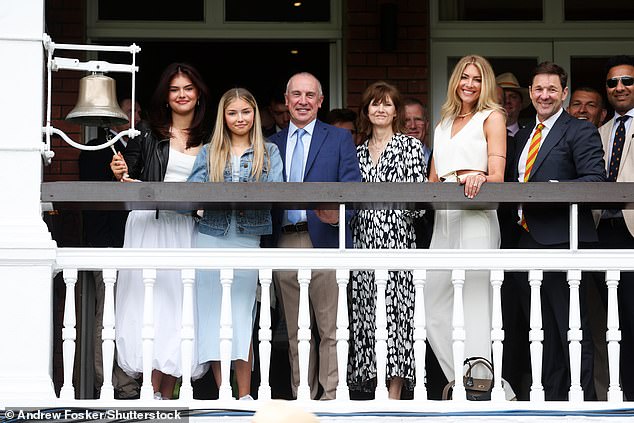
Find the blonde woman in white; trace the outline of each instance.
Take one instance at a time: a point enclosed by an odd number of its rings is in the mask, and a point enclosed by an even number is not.
[[[472,200],[477,196],[483,184],[490,182],[503,182],[506,157],[506,131],[504,111],[497,101],[494,72],[487,60],[479,56],[471,55],[462,58],[455,67],[449,81],[447,98],[441,110],[441,120],[434,131],[434,149],[429,178],[430,182],[456,183],[464,186],[464,195]],[[500,244],[500,230],[495,210],[437,210],[435,216],[435,222],[430,249],[498,249]],[[425,294],[427,328],[428,340],[447,379],[455,380],[452,333],[453,288],[450,271],[435,271],[429,273]],[[467,271],[463,291],[465,332],[465,357],[460,357],[460,363],[467,357],[479,356],[491,359],[491,301],[489,271]]]

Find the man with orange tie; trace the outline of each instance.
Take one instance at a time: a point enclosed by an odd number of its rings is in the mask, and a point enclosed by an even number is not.
[[[567,74],[563,68],[551,62],[543,62],[536,67],[532,74],[529,95],[537,113],[535,123],[527,125],[516,134],[517,146],[514,164],[514,180],[521,182],[574,182],[599,182],[606,180],[601,140],[596,127],[589,122],[576,119],[563,110],[562,105],[568,94]],[[565,272],[545,272],[541,290],[544,339],[542,382],[544,387],[546,400],[567,400],[571,382],[570,375],[567,332],[568,328],[569,291]],[[518,242],[518,249],[534,249],[569,248],[569,211],[567,206],[532,207],[526,204],[518,213],[518,223],[523,227]],[[582,385],[586,399],[595,398],[592,376],[592,349],[590,334],[585,330],[584,305],[582,301],[582,326],[584,330],[582,345]],[[598,240],[590,210],[579,208],[579,243],[590,245]],[[524,274],[524,280],[519,282],[523,291],[522,306],[527,317],[530,294],[527,278]]]

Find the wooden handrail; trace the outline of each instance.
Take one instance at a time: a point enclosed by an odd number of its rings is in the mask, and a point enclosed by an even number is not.
[[[226,209],[247,209],[270,208],[295,209],[336,209],[342,202],[349,209],[495,209],[501,204],[569,205],[573,203],[597,209],[634,209],[634,183],[561,182],[543,183],[486,183],[474,200],[464,197],[462,187],[452,183],[187,183],[142,182],[138,183],[98,182],[48,182],[42,184],[41,200],[45,209],[68,210],[131,210],[135,209],[192,210],[207,208]]]

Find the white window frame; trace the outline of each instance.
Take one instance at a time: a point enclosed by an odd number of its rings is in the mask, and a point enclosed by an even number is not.
[[[430,86],[431,108],[430,115],[435,126],[437,122],[440,108],[445,99],[448,79],[447,57],[461,57],[468,54],[477,54],[493,57],[535,57],[539,60],[551,60],[563,67],[570,73],[571,57],[593,57],[620,54],[632,54],[634,50],[634,34],[631,21],[564,21],[564,0],[543,0],[543,21],[439,21],[439,2],[444,0],[430,0]],[[570,74],[569,82],[574,81],[574,75]]]
[[[200,22],[182,21],[134,21],[98,20],[97,1],[86,1],[87,23],[87,38],[89,42],[96,39],[123,39],[133,42],[137,40],[157,40],[161,39],[180,40],[274,40],[306,41],[317,40],[328,42],[330,47],[330,80],[329,103],[332,108],[343,106],[343,33],[342,29],[344,2],[337,0],[330,0],[331,20],[327,22],[283,22],[228,22],[224,20],[224,0],[205,0],[204,20]]]

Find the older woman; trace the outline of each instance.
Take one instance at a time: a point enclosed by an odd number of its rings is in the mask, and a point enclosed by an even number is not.
[[[458,183],[464,186],[464,195],[469,198],[477,196],[482,185],[488,182],[503,182],[504,178],[506,147],[505,113],[497,101],[495,77],[491,66],[483,57],[473,55],[462,58],[455,67],[449,81],[446,100],[441,110],[441,120],[434,131],[434,149],[429,178],[430,182]],[[500,230],[495,210],[437,210],[435,216],[435,221],[430,249],[487,249],[500,248]],[[452,326],[453,288],[449,271],[429,272],[425,295],[428,340],[448,380],[454,380],[455,375],[454,362],[452,347]],[[490,358],[491,307],[489,277],[489,271],[467,271],[464,287],[464,317],[466,334],[465,349],[466,357],[477,356]],[[459,357],[461,363],[465,357]]]
[[[404,109],[398,89],[385,82],[376,82],[367,88],[362,99],[358,129],[366,136],[365,142],[356,148],[363,182],[426,182],[426,170],[422,143],[417,139],[403,134],[404,124]],[[390,399],[399,399],[403,385],[414,386],[413,324],[414,302],[414,289],[411,271],[389,272],[386,294],[388,333],[387,381]],[[351,286],[352,292],[352,320],[351,324],[352,338],[348,369],[348,385],[351,390],[372,392],[377,384],[385,381],[376,381],[375,333],[376,287],[373,272],[355,270],[352,274]],[[416,248],[416,238],[413,220],[420,212],[405,210],[360,210],[352,223],[353,238],[355,248]]]

